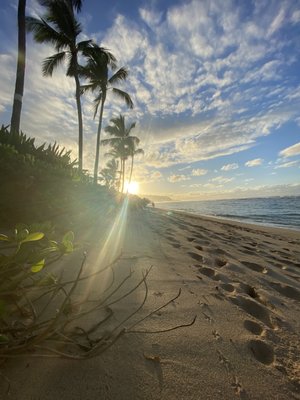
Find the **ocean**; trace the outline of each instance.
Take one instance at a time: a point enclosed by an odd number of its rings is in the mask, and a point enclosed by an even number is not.
[[[257,198],[222,200],[198,201],[164,202],[156,203],[157,207],[166,209],[183,211],[195,214],[219,217],[232,220],[269,226],[274,226],[300,230],[300,196],[293,196],[291,197],[279,197]]]

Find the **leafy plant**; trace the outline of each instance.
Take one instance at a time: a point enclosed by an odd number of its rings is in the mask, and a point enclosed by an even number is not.
[[[73,250],[73,232],[66,233],[60,242],[54,241],[41,231],[32,231],[32,227],[19,225],[12,235],[1,234],[2,252],[0,262],[0,360],[24,355],[31,356],[60,357],[78,359],[93,357],[106,350],[125,333],[147,333],[164,332],[191,325],[195,322],[195,318],[189,323],[154,331],[136,329],[137,325],[176,300],[181,295],[181,290],[171,299],[149,313],[131,322],[129,321],[140,312],[146,302],[148,294],[147,278],[152,267],[142,275],[141,279],[132,281],[133,272],[129,271],[127,275],[119,281],[115,281],[114,265],[120,260],[121,255],[110,263],[88,273],[84,270],[86,255],[85,253],[80,266],[76,266],[71,278],[64,279],[61,273],[59,277],[49,270],[49,265]],[[128,308],[127,313],[120,318],[111,318],[115,315],[114,306],[124,300],[144,285],[144,299],[135,309]],[[107,285],[103,290],[92,293],[92,299],[89,292],[83,299],[79,286],[83,281],[89,289],[94,280],[105,272]]]

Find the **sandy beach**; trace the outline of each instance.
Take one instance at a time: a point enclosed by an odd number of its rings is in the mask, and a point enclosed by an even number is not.
[[[171,330],[163,333],[126,333],[102,355],[84,361],[27,357],[8,361],[2,371],[11,384],[10,391],[7,395],[7,380],[0,380],[0,398],[18,400],[80,400],[187,399],[202,400],[215,399],[274,399],[281,400],[300,399],[300,232],[221,220],[156,209],[149,209],[141,211],[130,211],[124,226],[124,241],[118,245],[123,252],[114,269],[121,275],[131,269],[135,271],[133,280],[140,279],[143,272],[152,266],[147,282],[148,296],[142,310],[124,325],[127,329],[144,316],[176,296],[181,287],[181,296],[130,330],[150,331]],[[144,299],[145,287],[139,287],[125,302],[117,304],[114,311],[116,320],[138,307]],[[89,246],[88,266],[95,266],[99,252],[99,237],[86,239]],[[196,315],[196,320],[193,325],[172,330],[172,327],[191,323]],[[99,289],[102,283],[94,281],[93,291]]]

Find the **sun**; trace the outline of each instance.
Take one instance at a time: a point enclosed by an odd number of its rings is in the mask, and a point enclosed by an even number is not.
[[[127,192],[127,190],[129,194],[132,194],[137,195],[139,192],[139,186],[138,182],[134,181],[131,181],[130,184],[127,180],[125,183],[124,191]]]

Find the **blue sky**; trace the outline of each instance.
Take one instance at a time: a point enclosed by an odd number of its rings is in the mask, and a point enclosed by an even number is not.
[[[126,66],[130,73],[128,80],[121,88],[127,90],[133,98],[135,108],[131,111],[116,99],[109,98],[106,103],[104,126],[108,124],[110,118],[121,112],[125,114],[128,122],[137,121],[135,132],[141,139],[141,145],[145,151],[144,157],[137,160],[133,179],[139,182],[143,194],[165,194],[174,199],[199,199],[300,194],[300,1],[244,0],[237,1],[211,0],[109,1],[85,0],[79,17],[83,30],[82,38],[92,38],[98,43],[110,49],[117,56],[120,66]],[[54,53],[51,47],[34,43],[30,34],[27,40],[27,65],[23,112],[21,124],[24,132],[36,137],[41,141],[56,141],[77,153],[77,123],[73,80],[65,77],[63,68],[49,78],[43,78],[41,72],[41,60]],[[14,85],[16,58],[16,13],[17,1],[2,0],[0,19],[0,91],[0,123],[9,123]],[[92,97],[86,96],[83,100],[85,135],[84,166],[92,171],[97,123],[92,120]],[[36,0],[27,0],[27,15],[42,15],[43,10]],[[102,166],[107,161],[101,152]]]

